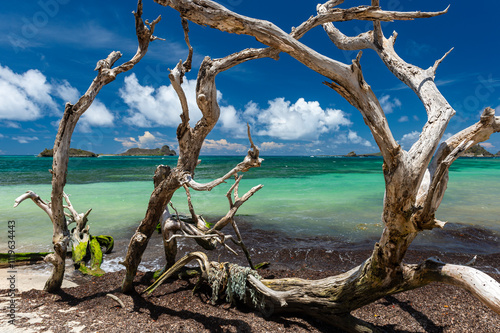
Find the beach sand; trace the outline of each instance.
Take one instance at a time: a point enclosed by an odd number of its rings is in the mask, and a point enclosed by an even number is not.
[[[0,289],[10,289],[10,281],[7,279],[14,277],[11,281],[15,282],[15,287],[18,291],[22,292],[34,289],[38,290],[42,290],[50,274],[47,274],[29,270],[29,268],[25,267],[19,268],[13,270],[9,269],[0,269]],[[63,280],[63,288],[69,288],[77,286],[77,284],[67,279]]]
[[[32,290],[42,290],[49,276],[48,273],[32,270],[28,266],[20,267],[19,266],[12,269],[0,269],[0,287],[3,291],[0,294],[0,332],[24,333],[39,332],[38,330],[30,327],[31,325],[35,325],[43,321],[43,317],[36,311],[21,312],[16,310],[14,313],[15,322],[23,320],[28,323],[28,327],[19,328],[8,322],[13,318],[9,316],[12,303],[16,305],[21,301],[20,293]],[[65,279],[61,288],[70,288],[79,286],[75,282]]]
[[[204,288],[193,294],[192,290],[197,280],[171,280],[161,286],[151,296],[142,296],[137,293],[126,295],[119,293],[124,271],[118,271],[97,278],[79,277],[78,286],[66,287],[56,295],[35,289],[22,292],[16,300],[16,325],[8,324],[2,315],[1,332],[175,332],[340,332],[315,319],[293,315],[287,316],[272,315],[267,317],[244,306],[231,306],[222,302],[211,306],[209,288]],[[500,327],[500,317],[462,289],[441,284],[432,284],[422,288],[387,297],[354,311],[353,315],[371,323],[388,332],[468,332],[481,333],[498,332]],[[282,259],[282,265],[273,265],[258,272],[265,278],[294,276],[310,279],[318,279],[344,271],[363,261],[370,251],[330,252],[316,250],[293,258],[288,257],[287,251],[273,255]],[[437,255],[446,262],[464,263],[470,256],[464,255],[410,251],[407,256],[407,262],[418,262],[428,257]],[[17,274],[20,288],[43,287],[46,277],[25,269]],[[500,282],[500,274],[495,273],[500,261],[500,253],[477,257],[477,267],[486,271]],[[152,274],[139,272],[134,286],[139,293],[152,283]],[[8,290],[1,290],[0,297],[4,305],[9,302]],[[125,305],[124,309],[106,294],[112,294],[121,299]],[[255,261],[265,258],[266,254],[256,255]],[[73,274],[69,277],[78,279],[78,274]]]

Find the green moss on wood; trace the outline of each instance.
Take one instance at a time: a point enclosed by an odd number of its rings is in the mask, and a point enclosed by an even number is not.
[[[100,236],[95,236],[101,247],[103,247],[107,250],[104,251],[105,254],[110,254],[114,247],[114,239],[112,236],[106,235],[98,235]]]
[[[11,265],[34,264],[43,261],[45,256],[53,252],[29,252],[25,253],[17,253],[13,254],[5,253],[0,253],[0,268],[5,268]]]
[[[104,274],[105,273],[100,267],[102,263],[103,259],[103,257],[101,247],[96,237],[91,237],[90,243],[89,243],[91,259],[90,264],[91,271],[90,269],[89,274],[96,276],[100,276]]]
[[[81,242],[76,245],[75,247],[74,243],[72,247],[73,249],[72,254],[72,258],[75,265],[79,263],[84,261],[85,257],[87,256],[87,252],[88,242]]]

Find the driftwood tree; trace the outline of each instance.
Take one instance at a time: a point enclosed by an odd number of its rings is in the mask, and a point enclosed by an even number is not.
[[[145,250],[150,238],[159,222],[161,223],[165,252],[167,262],[166,269],[174,265],[177,252],[176,237],[193,237],[204,249],[214,249],[218,242],[223,243],[226,237],[219,232],[223,227],[230,223],[235,230],[238,238],[235,243],[242,247],[250,263],[250,259],[241,238],[237,227],[234,221],[234,217],[239,207],[263,186],[255,186],[240,198],[238,194],[238,185],[241,178],[237,178],[227,195],[231,206],[228,213],[211,228],[206,227],[204,222],[195,212],[191,202],[189,188],[198,191],[209,191],[240,172],[247,172],[250,168],[260,166],[262,161],[259,157],[259,151],[252,141],[249,127],[248,132],[251,148],[243,160],[221,177],[205,184],[198,183],[194,180],[195,168],[200,162],[198,158],[205,139],[217,123],[220,115],[220,110],[217,100],[217,92],[215,81],[217,74],[249,60],[266,57],[276,53],[273,49],[263,53],[260,49],[247,49],[219,59],[204,58],[198,73],[196,92],[197,104],[203,116],[192,129],[189,123],[190,117],[187,100],[183,89],[181,85],[185,74],[191,70],[193,50],[188,39],[188,23],[183,18],[182,23],[184,29],[185,39],[189,49],[189,53],[186,62],[180,61],[169,75],[169,79],[177,94],[182,107],[181,122],[178,127],[176,134],[179,145],[179,157],[176,167],[172,168],[161,165],[157,167],[154,178],[154,190],[150,198],[145,216],[130,241],[126,257],[122,263],[126,268],[126,275],[122,284],[122,292],[129,292],[133,291],[133,281]],[[182,187],[186,190],[191,216],[191,221],[187,222],[172,216],[168,209],[168,205],[175,192]],[[234,192],[234,203],[231,197],[231,192]],[[183,235],[175,235],[180,231]]]
[[[402,262],[408,247],[419,232],[445,225],[434,217],[447,187],[449,167],[468,147],[488,139],[492,133],[500,131],[500,119],[490,107],[485,109],[479,122],[458,133],[438,146],[448,124],[455,111],[441,94],[434,81],[437,68],[446,55],[426,69],[405,62],[395,51],[396,33],[387,39],[383,34],[381,22],[432,17],[445,14],[447,10],[439,12],[406,12],[386,11],[380,8],[379,0],[372,0],[371,5],[343,9],[337,8],[344,0],[333,0],[317,6],[317,14],[287,33],[270,22],[239,15],[214,2],[206,0],[154,0],[159,4],[170,7],[178,11],[183,19],[226,32],[252,36],[268,47],[260,49],[249,49],[219,60],[205,59],[198,74],[197,101],[204,117],[193,129],[189,127],[187,111],[182,114],[182,122],[177,131],[180,147],[179,164],[155,187],[145,218],[131,241],[125,263],[128,271],[123,284],[123,291],[130,291],[137,266],[154,224],[159,220],[174,191],[184,185],[196,187],[192,177],[202,142],[217,120],[219,112],[216,100],[214,78],[217,73],[245,60],[264,57],[277,57],[281,51],[287,53],[314,71],[326,77],[330,82],[324,82],[360,111],[383,155],[383,171],[386,189],[384,199],[382,219],[384,228],[381,238],[375,245],[371,256],[362,264],[343,274],[316,281],[296,279],[259,280],[252,274],[248,275],[248,288],[256,292],[277,310],[298,311],[312,315],[348,331],[370,331],[376,328],[351,316],[351,311],[385,296],[420,287],[434,281],[455,285],[467,290],[500,315],[500,284],[487,275],[471,267],[446,264],[433,259],[412,265]],[[364,78],[361,66],[361,50],[351,64],[346,64],[323,55],[298,41],[306,32],[321,25],[335,45],[341,50],[359,50],[370,49],[376,53],[392,73],[415,92],[422,102],[427,113],[427,120],[417,142],[407,151],[403,150],[393,136],[379,101]],[[347,20],[367,20],[373,22],[373,29],[352,37],[345,36],[333,23]],[[172,269],[176,269],[192,259],[198,259],[202,265],[203,277],[209,279],[221,265],[208,263],[204,254],[198,252],[181,259]],[[185,111],[186,107],[185,97],[177,86],[184,70],[180,63],[171,74],[171,82],[176,88]],[[249,154],[242,164],[243,169],[260,162]]]
[[[54,265],[52,274],[43,288],[51,293],[60,289],[63,279],[65,268],[65,260],[70,237],[67,220],[64,210],[63,199],[69,159],[69,151],[72,135],[79,119],[91,105],[102,87],[115,80],[116,76],[133,68],[146,54],[150,41],[157,39],[153,35],[155,25],[160,21],[160,17],[150,23],[142,21],[142,0],[138,0],[137,12],[134,12],[136,32],[139,44],[136,54],[128,61],[119,66],[113,67],[116,61],[123,55],[117,51],[111,52],[106,58],[98,61],[95,69],[98,73],[85,93],[74,105],[69,103],[66,104],[55,141],[53,150],[52,181],[51,203],[46,203],[37,195],[30,191],[16,200],[16,205],[25,199],[30,198],[48,214],[53,224],[53,237],[54,253],[46,256],[44,260]],[[72,217],[77,222],[76,235],[84,235],[87,216],[90,211],[85,214],[79,214],[70,209]],[[68,207],[72,207],[67,197]]]
[[[67,194],[63,192],[63,196],[66,203],[63,207],[69,211],[65,213],[68,229],[72,222],[76,224],[70,234],[70,240],[72,247],[72,257],[75,267],[85,274],[95,275],[99,276],[105,273],[100,267],[102,263],[102,251],[101,246],[106,248],[105,254],[111,252],[114,245],[113,237],[104,235],[96,236],[91,236],[89,232],[88,217],[91,211],[91,208],[84,213],[78,213],[72,204]],[[34,191],[28,191],[15,199],[14,208],[27,199],[30,199],[49,216],[52,221],[53,215],[50,201],[49,204],[42,199]],[[40,258],[41,253],[26,253],[24,256],[28,262],[32,261],[30,258],[34,259],[33,261],[38,261],[35,258]],[[90,258],[90,270],[85,264]]]

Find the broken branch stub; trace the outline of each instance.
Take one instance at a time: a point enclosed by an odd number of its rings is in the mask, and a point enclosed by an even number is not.
[[[422,286],[432,281],[457,284],[469,290],[478,283],[497,292],[498,288],[494,281],[484,278],[472,268],[460,269],[445,265],[432,269],[430,262],[419,265],[405,265],[402,261],[409,246],[420,230],[444,225],[433,217],[440,204],[446,189],[449,165],[463,152],[460,146],[484,141],[493,133],[500,131],[500,122],[491,109],[486,110],[478,123],[455,135],[438,148],[439,143],[455,111],[441,93],[434,81],[437,68],[448,53],[426,70],[403,60],[394,49],[397,33],[385,38],[380,21],[417,19],[438,16],[446,13],[448,9],[438,12],[404,12],[383,10],[378,0],[371,1],[371,6],[361,6],[344,9],[336,8],[343,0],[331,1],[318,5],[317,15],[299,25],[289,35],[271,22],[237,14],[210,0],[155,0],[160,4],[178,10],[186,20],[226,32],[250,35],[269,48],[251,52],[260,56],[285,52],[312,70],[328,78],[328,85],[359,110],[372,134],[384,159],[383,170],[386,185],[383,206],[382,218],[385,228],[370,257],[359,267],[340,275],[317,281],[309,281],[297,279],[261,280],[271,291],[287,293],[276,303],[287,304],[287,309],[308,313],[351,332],[375,329],[347,314],[353,310],[388,295]],[[408,151],[404,150],[394,138],[380,102],[363,75],[360,54],[348,65],[312,49],[298,40],[304,33],[321,24],[330,38],[341,50],[373,50],[392,74],[409,87],[423,103],[427,120],[417,141]],[[373,20],[373,30],[365,31],[354,37],[347,37],[332,22],[347,20]],[[210,114],[210,130],[219,112],[218,108],[210,109],[211,101],[215,103],[214,92],[215,86],[213,82],[198,92],[198,103],[204,115]],[[194,181],[190,171],[178,180],[195,190],[210,190],[232,176],[234,169],[226,175],[209,183],[201,184]],[[475,295],[499,314],[496,297],[482,291],[474,291]],[[200,78],[198,85],[203,86],[218,62],[207,59],[202,66],[206,75]],[[257,159],[248,154],[248,160]],[[193,148],[185,144],[186,151]]]

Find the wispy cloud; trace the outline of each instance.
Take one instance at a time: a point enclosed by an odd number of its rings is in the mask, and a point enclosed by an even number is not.
[[[271,141],[272,142],[263,142],[260,146],[259,148],[263,151],[275,150],[284,148],[285,146],[285,144]]]
[[[420,134],[421,133],[417,131],[413,131],[411,132],[403,135],[403,136],[398,142],[403,148],[407,150],[410,149],[413,144],[419,139]]]
[[[120,142],[124,148],[129,148],[150,148],[148,149],[156,148],[165,144],[165,140],[162,138],[156,136],[149,131],[145,131],[143,135],[138,137],[137,139],[133,137],[123,138],[114,138],[114,141]]]
[[[425,43],[421,43],[417,42],[414,40],[408,40],[407,43],[406,49],[406,53],[417,57],[420,57],[429,53],[432,49],[431,45]]]
[[[5,120],[0,122],[0,127],[15,128],[21,128],[21,125],[19,123],[12,121]]]
[[[455,79],[439,79],[435,81],[436,86],[446,86],[461,82],[462,81],[464,80],[457,78]]]
[[[402,104],[400,100],[399,99],[395,97],[390,98],[392,97],[389,95],[383,95],[379,100],[380,104],[382,108],[386,114],[389,114],[394,112],[395,108],[401,108]]]
[[[490,148],[495,148],[495,147],[492,143],[488,142],[481,142],[483,143],[479,144],[485,148],[492,149]]]
[[[29,143],[31,141],[38,141],[39,139],[38,137],[34,136],[35,137],[21,136],[16,136],[12,138],[12,139],[19,142],[19,143],[24,144]]]
[[[245,151],[248,147],[242,144],[229,142],[225,139],[215,140],[210,139],[206,139],[202,147],[202,151],[206,153],[209,153],[215,150],[221,152],[221,151],[230,152],[240,152]]]

